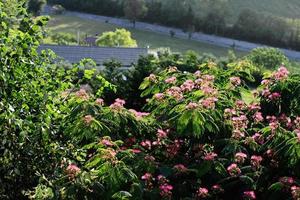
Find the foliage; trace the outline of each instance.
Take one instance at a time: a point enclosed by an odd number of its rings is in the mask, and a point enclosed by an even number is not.
[[[36,16],[40,14],[41,10],[42,10],[44,5],[46,4],[46,0],[29,0],[28,3],[28,8],[29,12],[30,12],[34,15]]]
[[[253,81],[252,71],[256,69],[249,60],[235,60],[234,56],[228,59],[217,59],[210,56],[198,56],[192,52],[182,55],[161,54],[158,58],[151,56],[141,58],[135,67],[127,73],[115,72],[119,67],[118,62],[108,62],[106,71],[98,72],[93,61],[85,59],[78,63],[70,66],[61,61],[50,51],[44,51],[38,54],[36,50],[43,37],[43,27],[47,21],[45,17],[30,19],[21,5],[17,8],[19,21],[15,26],[7,26],[10,21],[0,2],[0,40],[0,131],[2,135],[0,143],[0,199],[105,199],[265,199],[299,199],[300,195],[300,98],[300,74],[291,74],[283,65],[277,70],[265,76],[260,86],[253,91],[248,88],[247,81]],[[136,101],[135,92],[148,100],[142,103],[145,112],[125,108],[126,101],[117,97],[112,103],[102,99],[111,91],[116,91],[116,87],[128,92],[128,101]],[[244,93],[253,93],[253,98],[243,101]],[[118,78],[124,75],[128,79],[128,86]],[[141,91],[136,91],[137,85],[142,78]],[[103,76],[112,78],[112,85]]]
[[[131,37],[131,33],[125,29],[117,29],[113,32],[112,31],[108,32],[104,32],[101,36],[100,35],[96,42],[99,46],[118,47],[135,47],[137,46],[137,42]]]
[[[281,66],[281,65],[285,65],[288,64],[288,59],[280,50],[273,48],[267,48],[263,47],[261,48],[257,48],[251,51],[247,57],[253,64],[262,69],[262,68],[271,69],[269,70],[275,69]]]
[[[145,1],[143,0],[126,0],[124,6],[124,12],[125,16],[129,19],[135,24],[135,22],[136,20],[141,18],[145,15],[147,11],[147,6],[146,8]]]
[[[60,32],[61,33],[52,33],[50,34],[51,40],[55,43],[59,45],[68,45],[77,43],[77,40],[72,34]]]

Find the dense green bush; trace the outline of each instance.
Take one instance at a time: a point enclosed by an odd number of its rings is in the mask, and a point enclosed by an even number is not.
[[[282,65],[287,65],[289,61],[288,60],[288,59],[279,49],[262,47],[254,49],[246,56],[253,64],[262,69],[265,68],[271,70],[273,70],[281,66]]]

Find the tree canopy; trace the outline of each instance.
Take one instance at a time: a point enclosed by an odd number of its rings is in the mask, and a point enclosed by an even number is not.
[[[137,42],[131,36],[131,32],[125,29],[117,29],[114,31],[105,32],[96,40],[97,45],[101,46],[114,47],[137,47]]]

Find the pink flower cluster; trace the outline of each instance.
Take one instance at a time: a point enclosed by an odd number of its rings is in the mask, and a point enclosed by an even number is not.
[[[186,109],[191,110],[198,108],[199,106],[197,103],[191,102],[186,106]]]
[[[228,173],[232,176],[236,176],[241,174],[241,170],[240,169],[237,165],[237,164],[234,163],[229,166],[227,168]]]
[[[112,142],[108,139],[102,139],[101,142],[103,145],[108,146],[113,146]]]
[[[177,78],[175,77],[169,77],[171,78],[167,78],[165,81],[165,83],[172,84],[174,84],[176,82]]]
[[[86,125],[90,125],[91,123],[94,119],[91,115],[87,115],[83,117],[83,120]]]
[[[169,180],[164,177],[163,175],[159,175],[157,178],[158,180],[160,192],[160,194],[163,198],[170,199],[171,199],[172,194],[173,186],[169,184]]]
[[[258,156],[254,155],[252,156],[251,157],[251,162],[250,162],[253,168],[255,169],[259,168],[261,163],[263,159],[261,156]]]
[[[193,90],[195,86],[194,82],[191,80],[186,80],[180,87],[183,92],[189,92]]]
[[[145,181],[146,188],[149,189],[149,190],[153,188],[153,183],[152,183],[155,179],[153,177],[151,173],[146,173],[140,178]]]
[[[215,108],[215,104],[218,100],[217,98],[213,97],[208,97],[208,98],[200,100],[199,102],[204,108],[209,109],[213,109]]]
[[[198,198],[203,199],[208,197],[209,196],[209,192],[207,188],[201,187],[197,190],[197,192],[196,193]]]
[[[291,193],[294,200],[299,200],[300,198],[300,187],[294,186],[293,186],[289,189],[291,189]]]
[[[279,182],[283,183],[282,184],[290,186],[291,185],[294,183],[294,179],[291,177],[281,177],[280,179],[279,177]]]
[[[164,198],[166,198],[170,199],[172,195],[173,186],[169,184],[165,183],[165,184],[159,186],[160,191],[160,195]]]
[[[104,104],[104,100],[101,98],[97,98],[99,99],[96,99],[95,103],[100,106],[103,106]]]
[[[276,81],[282,80],[287,78],[289,74],[289,71],[283,66],[281,66],[278,70],[277,72],[273,73],[272,77],[276,80],[278,80]]]
[[[75,96],[80,99],[84,100],[88,100],[89,98],[89,96],[87,92],[85,91],[87,90],[81,89],[75,93]]]
[[[158,93],[154,95],[154,99],[159,100],[159,101],[162,100],[164,100],[162,99],[166,96],[162,93]]]
[[[213,152],[208,152],[210,153],[205,153],[204,157],[203,158],[204,160],[209,161],[213,161],[218,155],[217,154]]]
[[[243,194],[245,199],[250,200],[256,199],[256,196],[254,191],[245,191]]]
[[[263,121],[264,119],[261,112],[256,112],[253,116],[255,122],[258,123]]]
[[[110,109],[111,108],[115,110],[119,110],[122,109],[125,104],[125,100],[124,100],[117,98],[114,103],[110,105]]]
[[[81,172],[79,171],[81,171],[79,167],[76,166],[78,165],[73,164],[69,164],[67,168],[66,167],[66,172],[68,176],[70,179],[74,179],[77,174]]]
[[[143,112],[139,112],[133,109],[129,109],[130,112],[134,114],[137,119],[142,119],[144,117],[148,116],[150,113]]]
[[[183,94],[180,87],[172,86],[174,87],[169,88],[166,92],[168,95],[176,99],[177,100],[181,100],[183,98]]]
[[[232,77],[231,76],[230,81],[233,86],[239,86],[241,84],[241,80],[240,77]]]
[[[245,153],[239,152],[235,154],[235,162],[240,163],[240,164],[244,163],[246,158],[247,158],[247,155]]]

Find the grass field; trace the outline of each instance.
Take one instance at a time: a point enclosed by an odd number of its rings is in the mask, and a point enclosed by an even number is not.
[[[208,44],[199,42],[197,42],[186,39],[171,38],[170,36],[163,35],[155,33],[133,29],[128,29],[131,31],[133,38],[137,40],[139,47],[146,47],[148,46],[152,49],[163,47],[168,47],[174,52],[185,52],[188,50],[192,50],[199,53],[211,53],[217,56],[223,56],[227,55],[229,49]],[[80,34],[80,37],[83,38],[87,35],[92,36],[90,35],[101,34],[102,32],[115,30],[115,29],[120,27],[110,24],[81,19],[82,18],[59,15],[52,17],[48,25],[49,29],[54,32],[64,32],[74,34],[72,35],[76,36],[79,30]],[[246,54],[243,52],[234,52],[239,56]],[[48,37],[44,42],[51,43]]]

